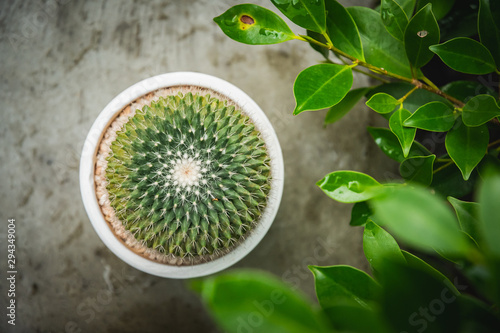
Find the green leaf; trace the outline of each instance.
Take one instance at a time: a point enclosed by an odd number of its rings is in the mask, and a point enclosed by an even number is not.
[[[355,203],[351,211],[351,216],[350,225],[353,226],[362,226],[366,224],[373,213],[372,212],[369,206],[366,202],[362,201],[364,202],[359,202]]]
[[[354,89],[348,92],[344,98],[337,104],[331,107],[328,111],[325,120],[325,125],[334,123],[339,120],[353,108],[356,104],[364,95],[370,91],[370,88],[366,87]]]
[[[394,97],[385,93],[377,93],[370,98],[366,103],[366,105],[375,111],[379,113],[384,114],[392,112],[396,107],[396,106],[400,104]]]
[[[483,302],[474,297],[466,295],[462,295],[458,297],[458,303],[461,311],[457,317],[460,321],[460,327],[464,327],[464,330],[460,332],[465,332],[498,333],[498,329],[500,326],[500,322],[493,312],[492,314],[493,307],[490,307]]]
[[[375,179],[365,174],[352,171],[337,171],[329,174],[316,183],[328,196],[337,201],[345,203],[353,203],[367,200],[371,198],[375,195],[373,189],[382,186]]]
[[[405,12],[407,16],[408,17],[412,17],[414,11],[416,0],[395,0],[401,7]]]
[[[446,136],[445,143],[446,149],[449,155],[461,171],[463,176],[464,180],[468,180],[472,172],[478,163],[479,163],[486,153],[489,138],[489,134],[486,125],[482,125],[477,127],[469,127],[463,124],[459,117],[454,127],[450,130]]]
[[[440,89],[447,94],[464,102],[476,95],[483,94],[487,94],[496,97],[496,92],[492,89],[480,83],[472,81],[455,81],[447,84]]]
[[[297,77],[294,84],[294,94],[296,102],[296,106],[293,114],[296,115],[302,112],[310,110],[311,111],[318,110],[330,107],[341,101],[349,91],[352,85],[353,79],[351,67],[334,64],[318,64],[305,69]]]
[[[368,222],[365,226],[363,237],[363,250],[372,270],[378,275],[384,274],[384,262],[388,260],[401,262],[405,263],[405,259],[401,253],[399,246],[393,237],[386,231],[373,222]],[[389,274],[391,272],[385,272]]]
[[[490,6],[490,0],[480,0],[479,12],[478,21],[478,29],[481,42],[490,52],[496,63],[496,67],[500,69],[500,32],[499,23],[492,14]]]
[[[328,34],[332,41],[333,45],[342,51],[364,62],[364,54],[360,35],[357,27],[349,12],[340,4],[336,0],[331,0],[326,2],[327,19],[326,23]]]
[[[411,114],[408,110],[404,109],[398,109],[391,117],[389,120],[389,126],[391,130],[397,137],[401,145],[403,152],[404,157],[407,157],[415,137],[416,129],[414,128],[405,127],[403,124],[405,120],[411,116]]]
[[[323,267],[317,266],[308,266],[314,276],[316,294],[321,307],[325,309],[337,305],[354,304],[369,308],[371,302],[375,302],[380,287],[369,275],[362,271],[353,267],[344,265]]]
[[[458,37],[441,44],[430,46],[430,50],[439,56],[445,64],[456,71],[471,74],[487,74],[495,71],[495,63],[493,58],[487,48],[480,43],[472,39],[464,37]]]
[[[405,99],[403,104],[404,108],[413,113],[419,108],[423,105],[431,102],[436,101],[441,102],[452,107],[454,107],[449,101],[438,95],[423,89],[417,89],[412,93]],[[382,84],[372,89],[366,96],[369,100],[374,94],[382,92],[390,95],[397,99],[399,99],[409,92],[415,86],[408,83],[389,83],[387,84]]]
[[[232,7],[220,16],[214,18],[215,21],[226,35],[232,39],[242,43],[255,45],[266,44],[274,44],[284,42],[295,38],[294,34],[283,20],[273,12],[269,10],[259,6],[251,4],[243,4]]]
[[[320,33],[326,32],[326,22],[325,5],[324,0],[271,0],[272,3],[289,19],[296,24],[306,29]]]
[[[405,12],[401,6],[394,0],[382,0],[381,5],[380,11],[382,20],[385,27],[390,34],[397,39],[403,41],[404,39],[404,34],[406,27],[408,24],[408,18]]]
[[[440,281],[446,282],[446,284],[449,288],[455,295],[459,295],[460,293],[448,278],[436,269],[426,262],[418,257],[406,251],[402,250],[402,253],[408,265],[409,266],[424,272]]]
[[[476,3],[461,0],[456,2],[455,5],[451,10],[447,17],[439,22],[441,34],[441,40],[448,40],[457,37],[469,37],[477,35],[478,11],[477,0],[472,0]]]
[[[478,166],[478,172],[479,176],[483,179],[487,178],[489,172],[496,172],[500,173],[500,161],[497,157],[493,156],[490,151],[490,153],[485,155],[485,156]]]
[[[472,173],[470,178],[466,181],[463,178],[462,174],[460,170],[455,164],[452,164],[447,167],[441,170],[436,172],[433,176],[433,180],[430,186],[437,192],[444,196],[462,197],[468,194],[473,190],[476,178],[475,173]],[[435,162],[436,169],[438,162]]]
[[[410,245],[421,250],[428,251],[432,248],[441,253],[457,255],[464,255],[469,251],[470,245],[465,235],[459,230],[457,221],[450,210],[440,199],[423,188],[402,186],[385,195],[380,195],[371,200],[371,205],[375,212],[378,221],[382,226],[387,226],[393,235]]]
[[[487,95],[478,95],[470,99],[463,108],[462,119],[465,125],[473,127],[481,125],[496,117],[500,116],[500,108],[497,103],[494,97]]]
[[[319,45],[315,43],[308,41],[309,45],[315,50],[321,54],[322,54],[325,59],[329,59],[330,51],[328,48]],[[307,36],[311,38],[324,44],[326,44],[326,40],[324,36],[322,34],[309,30],[307,30]]]
[[[431,9],[432,7],[429,3],[420,10],[417,13],[410,21],[406,29],[404,38],[406,53],[411,64],[416,68],[420,68],[431,60],[433,53],[429,50],[429,46],[439,43],[440,37],[439,27]]]
[[[500,260],[500,213],[499,215],[498,210],[500,199],[500,174],[492,174],[483,182],[479,191],[480,217],[481,225],[480,223],[483,238],[487,247],[496,258]]]
[[[459,313],[457,298],[449,284],[417,268],[400,263],[392,263],[388,262],[385,270],[390,270],[393,274],[386,274],[381,282],[383,287],[383,292],[381,300],[382,314],[392,326],[392,332],[424,332],[429,333],[460,332],[458,323]]]
[[[433,169],[434,161],[436,157],[434,154],[429,156],[421,157],[412,157],[405,160],[401,163],[400,168],[400,173],[403,178],[409,182],[418,183],[425,186],[429,186],[432,182],[433,174]]]
[[[436,19],[437,20],[439,20],[446,16],[445,15],[449,13],[453,6],[455,2],[455,0],[420,0],[417,7],[417,11],[419,10],[429,3],[432,4],[432,12],[433,12]]]
[[[474,202],[470,202],[462,201],[450,196],[447,198],[455,210],[461,229],[466,233],[471,236],[471,238],[478,242],[480,241],[481,237],[478,231],[478,226],[479,204]]]
[[[368,131],[373,138],[377,146],[389,157],[400,163],[405,160],[402,149],[397,137],[388,129],[384,128],[380,128],[368,127]],[[411,147],[409,152],[408,157],[421,156],[426,156],[431,154],[427,149],[418,142],[414,141]]]
[[[405,53],[403,42],[397,40],[388,33],[383,24],[379,13],[371,9],[364,7],[348,7],[347,10],[351,15],[358,28],[361,38],[365,58],[368,63],[378,67],[383,68],[389,72],[401,75],[408,78],[412,77],[409,63]]]
[[[264,272],[245,270],[237,270],[203,279],[198,287],[201,291],[202,299],[215,319],[225,332],[241,332],[245,331],[260,332],[278,332],[283,333],[294,332],[298,333],[305,332],[332,332],[326,323],[326,319],[312,306],[303,295],[292,290],[276,277]]]
[[[325,309],[325,311],[335,329],[339,332],[368,333],[386,333],[391,332],[388,328],[383,318],[382,319],[379,312],[359,306],[345,305],[340,305]]]
[[[404,125],[405,126],[418,128],[430,131],[443,132],[450,130],[453,126],[456,118],[454,111],[449,105],[439,102],[431,102],[422,106],[413,113],[409,118],[405,120]]]

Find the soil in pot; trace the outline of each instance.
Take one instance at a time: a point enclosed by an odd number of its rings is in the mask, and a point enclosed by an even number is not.
[[[216,259],[226,254],[240,244],[256,225],[267,203],[271,181],[270,161],[264,140],[250,119],[233,101],[211,90],[203,88],[182,86],[162,89],[144,96],[122,110],[107,129],[99,147],[95,172],[96,194],[104,216],[116,236],[135,252],[149,259],[162,263],[174,265],[192,265]]]

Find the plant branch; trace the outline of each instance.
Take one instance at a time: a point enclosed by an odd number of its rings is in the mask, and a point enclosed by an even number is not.
[[[409,96],[416,90],[420,87],[416,86],[415,87],[411,89],[411,90],[398,100],[398,103],[402,104],[408,97]]]
[[[439,88],[430,80],[425,76],[422,77],[422,78],[425,83],[433,88],[437,90],[439,90]]]
[[[373,65],[360,60],[338,49],[334,46],[325,44],[307,36],[300,35],[295,38],[297,39],[310,42],[322,47],[326,48],[330,50],[337,55],[344,57],[361,66],[366,68],[375,73],[390,77],[398,80],[410,83],[414,85],[418,88],[423,89],[436,94],[448,100],[460,108],[464,106],[464,103],[457,99],[451,96],[446,94],[439,89],[434,85],[434,87],[428,84],[425,84],[416,79],[410,78],[405,77],[398,74],[392,73],[382,68],[377,67]],[[425,81],[425,76],[423,80]]]

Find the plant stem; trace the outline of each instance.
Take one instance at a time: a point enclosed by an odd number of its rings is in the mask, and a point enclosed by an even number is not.
[[[444,169],[453,164],[453,161],[449,161],[449,162],[434,170],[433,173],[434,174],[435,174],[440,171]]]
[[[497,140],[492,142],[488,144],[487,148],[489,149],[490,148],[497,144],[500,144],[500,139]]]
[[[359,68],[353,67],[352,70],[365,75],[372,78],[380,81],[384,83],[390,83],[390,81],[378,76],[371,73],[360,70]],[[337,57],[346,65],[349,65],[347,61],[341,57]],[[329,59],[327,59],[328,62],[332,64],[336,64],[334,62]]]
[[[329,33],[323,32],[322,35],[324,36],[328,46],[329,46],[333,47],[333,43],[330,38],[328,34]]]
[[[425,76],[422,77],[422,78],[425,83],[426,83],[433,88],[437,90],[439,90],[439,88],[430,80]]]
[[[453,97],[446,94],[436,87],[431,85],[425,84],[416,79],[409,78],[393,73],[360,60],[338,49],[334,46],[325,44],[314,39],[309,37],[305,38],[306,36],[296,36],[296,40],[297,39],[310,42],[322,47],[326,48],[330,50],[336,54],[344,57],[361,66],[366,68],[375,73],[384,75],[402,81],[410,83],[414,85],[418,88],[420,88],[436,94],[448,100],[460,108],[464,106],[464,103],[457,99]],[[425,76],[423,80],[425,81]]]
[[[416,86],[415,87],[411,89],[411,90],[398,100],[398,103],[402,104],[407,98],[409,96],[416,90],[420,87]]]
[[[369,77],[380,81],[384,83],[390,83],[390,81],[376,75],[372,74],[373,73],[363,71],[358,68],[353,68],[354,71],[361,73]]]

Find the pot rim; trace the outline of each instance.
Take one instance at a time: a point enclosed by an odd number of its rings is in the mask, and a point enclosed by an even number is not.
[[[276,134],[268,118],[259,106],[243,91],[225,80],[207,74],[192,72],[172,72],[151,77],[134,84],[120,93],[102,110],[93,124],[84,143],[80,163],[80,189],[86,212],[96,232],[103,242],[115,255],[128,264],[142,271],[156,276],[179,279],[200,277],[218,272],[234,264],[246,256],[262,239],[270,228],[279,208],[284,184],[284,164],[281,148]],[[230,252],[216,259],[199,264],[182,266],[177,266],[155,262],[136,253],[120,241],[103,215],[98,201],[95,189],[95,166],[97,153],[102,137],[109,126],[125,107],[141,97],[159,89],[176,86],[193,86],[210,89],[226,97],[240,107],[243,112],[250,117],[257,129],[261,132],[270,156],[272,177],[270,191],[267,205],[257,225],[246,238],[242,241]]]

